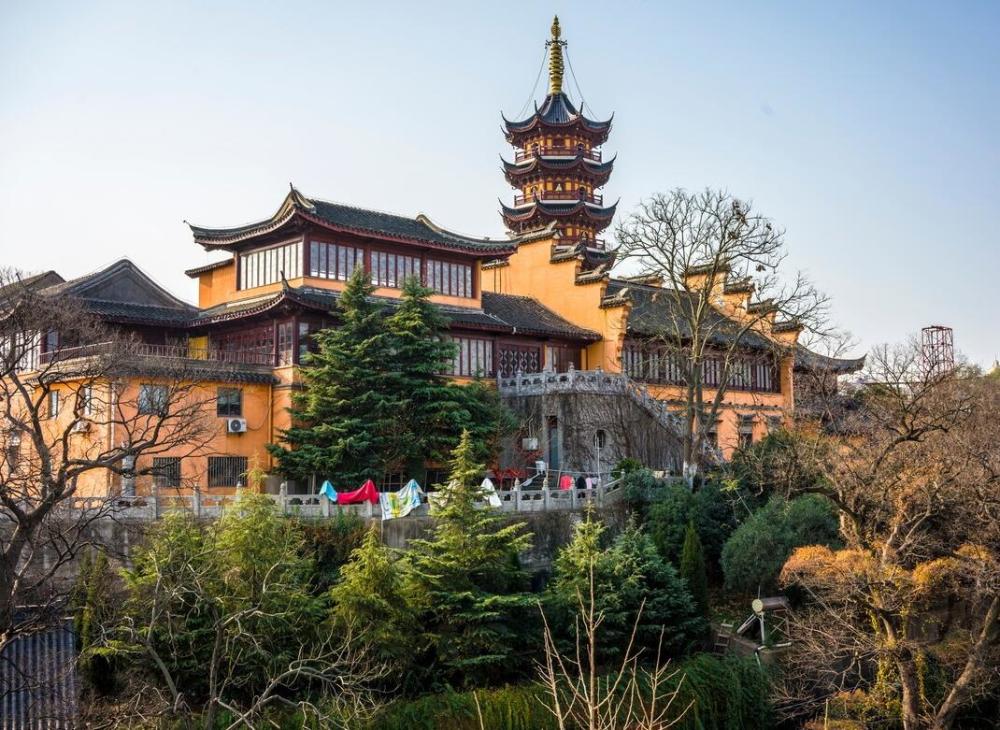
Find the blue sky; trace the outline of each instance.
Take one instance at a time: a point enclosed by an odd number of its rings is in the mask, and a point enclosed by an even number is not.
[[[574,71],[588,103],[599,116],[615,111],[615,128],[605,150],[620,155],[605,194],[627,212],[646,194],[676,188],[726,187],[786,228],[792,267],[805,269],[833,299],[835,321],[858,336],[861,348],[904,337],[931,322],[954,326],[957,346],[973,360],[988,366],[1000,353],[1000,318],[996,301],[1000,262],[996,220],[1000,183],[1000,3],[524,3],[153,2],[19,3],[1,1],[0,18],[0,263],[30,270],[53,268],[70,277],[127,255],[170,289],[192,301],[197,290],[181,271],[210,259],[191,240],[183,221],[224,226],[266,217],[278,206],[291,180],[308,195],[406,214],[422,212],[455,231],[502,236],[496,198],[512,195],[499,170],[498,153],[509,153],[499,130],[500,110],[514,116],[525,103],[539,67],[552,13],[560,13]]]

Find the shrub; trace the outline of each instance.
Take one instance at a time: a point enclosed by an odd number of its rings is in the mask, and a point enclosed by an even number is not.
[[[578,526],[574,538],[556,557],[553,578],[547,593],[548,620],[562,643],[570,643],[581,596],[589,595],[590,565],[594,566],[596,609],[605,615],[599,637],[599,654],[602,659],[614,659],[624,651],[641,606],[642,611],[636,636],[637,644],[655,655],[662,636],[664,655],[679,655],[689,650],[694,641],[702,637],[706,628],[685,585],[674,568],[659,555],[649,537],[631,523],[607,548],[602,547],[604,527],[589,514]]]
[[[304,555],[311,559],[315,567],[314,582],[317,594],[325,592],[339,580],[341,569],[349,560],[353,551],[362,544],[366,531],[365,521],[357,515],[338,511],[336,515],[328,519],[319,520],[305,519],[297,521],[305,542]]]
[[[717,565],[725,542],[736,526],[736,522],[730,500],[718,481],[708,481],[694,493],[681,483],[675,482],[668,483],[659,492],[649,511],[648,530],[661,554],[675,565],[679,565],[688,522],[693,521],[703,546],[707,565],[712,568]]]
[[[755,593],[759,589],[767,591],[772,590],[782,567],[795,548],[805,545],[836,545],[838,540],[838,521],[833,505],[820,495],[807,495],[790,501],[774,496],[765,506],[758,510],[734,532],[724,546],[721,563],[727,589],[744,593]]]
[[[685,580],[699,614],[703,616],[708,616],[708,590],[706,570],[703,547],[693,521],[689,521],[685,537],[680,565],[680,575]]]
[[[726,658],[700,655],[675,666],[677,671],[671,681],[675,685],[680,682],[680,691],[672,707],[678,714],[690,705],[683,717],[671,727],[680,730],[764,730],[773,726],[768,694],[769,684],[767,677],[752,659]],[[477,699],[483,718],[483,726],[491,730],[547,730],[558,726],[546,705],[550,702],[544,688],[538,683],[478,691],[474,699],[472,692],[432,694],[415,700],[395,702],[384,709],[369,726],[369,730],[434,730],[438,728],[453,730],[480,730],[476,706]]]

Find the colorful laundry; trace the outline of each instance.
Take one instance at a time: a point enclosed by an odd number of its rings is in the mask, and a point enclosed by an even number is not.
[[[373,504],[379,503],[379,494],[373,481],[369,479],[357,491],[337,493],[337,503],[342,505],[359,504],[367,501]]]
[[[559,482],[559,489],[564,491],[567,490],[571,490],[573,486],[573,478],[569,475],[565,474],[560,477]]]
[[[336,503],[338,500],[338,495],[335,489],[329,480],[323,482],[318,495],[326,496],[331,501]]]
[[[424,493],[415,479],[411,479],[403,488],[396,492],[379,493],[379,502],[383,521],[390,519],[406,516],[421,505]]]
[[[491,507],[498,508],[502,506],[502,502],[492,481],[487,476],[480,485],[480,488],[484,496]]]

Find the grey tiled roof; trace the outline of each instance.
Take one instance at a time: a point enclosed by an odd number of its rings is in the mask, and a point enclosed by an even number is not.
[[[679,331],[683,337],[690,337],[691,333],[688,324],[690,317],[685,314],[685,309],[678,309],[681,304],[678,299],[690,298],[694,307],[694,295],[620,280],[612,280],[607,287],[606,296],[610,298],[620,295],[626,287],[632,304],[627,323],[627,333],[642,336],[653,336],[672,335]],[[740,334],[742,327],[737,323],[712,309],[706,328],[722,344],[728,344],[738,335],[743,345],[751,348],[768,349],[775,347],[774,343],[758,333],[751,331]]]
[[[409,217],[306,197],[293,188],[277,212],[270,218],[241,226],[228,228],[215,228],[189,225],[196,242],[207,248],[225,248],[281,228],[297,217],[331,229],[356,233],[385,240],[426,245],[430,247],[488,255],[514,252],[515,244],[507,238],[494,239],[471,237],[449,231],[436,225],[423,215]]]
[[[812,351],[802,345],[796,345],[794,369],[841,374],[856,372],[862,369],[865,365],[866,357],[862,356],[858,358],[837,358],[824,355]]]
[[[0,730],[31,730],[45,728],[59,730],[77,727],[79,681],[77,677],[75,640],[70,623],[67,619],[57,626],[17,637],[4,650],[0,660]]]
[[[218,268],[222,268],[233,263],[233,258],[227,258],[221,260],[195,267],[189,269],[184,272],[188,277],[195,277],[201,274],[214,270]]]
[[[566,94],[561,92],[547,95],[541,106],[537,107],[533,115],[524,120],[518,121],[512,121],[504,119],[508,132],[515,133],[530,130],[538,123],[555,126],[564,126],[577,122],[581,123],[588,130],[596,132],[610,130],[611,120],[602,121],[592,120],[582,115],[571,102]]]
[[[598,333],[576,326],[545,307],[535,299],[528,297],[482,292],[482,308],[451,306],[439,306],[442,312],[453,326],[502,332],[593,341],[601,339]],[[202,312],[197,321],[204,324],[264,312],[286,301],[330,312],[335,310],[341,292],[313,287],[288,288],[280,293],[243,303],[237,303],[229,306],[221,305]],[[376,297],[378,301],[391,310],[400,304],[399,298]]]
[[[516,332],[542,334],[594,341],[602,339],[598,333],[579,327],[553,312],[531,297],[482,292],[483,310],[512,326]]]

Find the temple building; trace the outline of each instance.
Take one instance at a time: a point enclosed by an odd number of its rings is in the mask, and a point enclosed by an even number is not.
[[[548,94],[528,119],[503,122],[506,139],[513,147],[513,161],[503,161],[503,174],[516,191],[512,205],[500,204],[509,235],[500,239],[466,237],[437,225],[423,215],[409,217],[324,201],[292,187],[272,215],[239,227],[189,226],[195,244],[220,258],[185,272],[198,283],[198,305],[187,304],[163,289],[127,259],[69,282],[52,271],[31,280],[42,295],[74,302],[131,340],[137,392],[155,392],[158,366],[183,361],[211,401],[219,424],[209,446],[197,454],[159,455],[155,480],[131,489],[198,487],[223,490],[234,489],[254,462],[270,473],[274,465],[266,449],[289,424],[290,395],[301,386],[298,368],[317,330],[337,326],[336,304],[350,274],[360,266],[370,273],[376,296],[391,307],[399,300],[404,279],[414,275],[435,292],[431,299],[445,312],[457,353],[446,374],[460,380],[493,379],[504,392],[527,395],[522,377],[537,376],[539,402],[520,411],[534,414],[532,449],[513,449],[524,463],[534,458],[580,470],[589,468],[591,452],[569,449],[568,438],[594,445],[598,462],[630,455],[628,438],[612,439],[599,422],[582,420],[544,383],[545,374],[590,373],[589,379],[558,381],[588,383],[589,394],[625,399],[636,412],[649,448],[641,453],[664,469],[677,467],[668,411],[677,408],[684,385],[651,342],[671,302],[658,282],[614,276],[614,253],[600,236],[612,221],[617,204],[605,205],[600,189],[608,182],[615,160],[604,160],[600,148],[608,139],[612,122],[589,119],[563,91],[565,45],[557,18],[550,29]],[[824,362],[797,345],[798,325],[771,319],[747,341],[746,367],[728,388],[714,439],[723,455],[760,437],[793,413],[795,371]],[[719,292],[719,316],[736,318],[757,306],[752,287],[722,275],[712,288]],[[58,333],[47,333],[34,356],[36,364],[67,348]],[[106,492],[124,488],[110,473],[103,482],[81,485],[81,491]],[[81,437],[96,442],[114,437],[96,429]],[[71,343],[83,357],[97,343]],[[710,366],[703,378],[710,389],[717,375]],[[856,369],[854,361],[835,361],[842,371]]]

